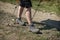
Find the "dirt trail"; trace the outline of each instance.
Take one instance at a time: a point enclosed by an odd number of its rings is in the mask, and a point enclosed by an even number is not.
[[[25,26],[23,27],[19,25],[21,24],[14,24],[15,20],[13,20],[13,18],[16,19],[17,15],[18,17],[17,11],[18,11],[17,9],[15,13],[13,13],[14,9],[15,6],[17,6],[9,3],[0,2],[0,11],[3,11],[1,12],[0,13],[0,40],[45,40],[43,39],[47,40],[45,39],[52,40],[60,40],[60,32],[56,30],[60,30],[60,23],[59,25],[60,21],[59,17],[60,19],[60,17],[56,16],[58,15],[48,13],[48,12],[37,11],[37,12],[33,19],[34,21],[38,21],[38,22],[42,21],[46,21],[46,24],[49,24],[49,27],[48,25],[44,25],[36,24],[36,27],[41,29],[40,30],[40,32],[42,32],[37,35],[33,33],[29,32],[28,28]],[[32,14],[34,14],[35,10],[33,8],[32,10]],[[23,17],[25,17],[25,13],[24,15],[25,11],[24,10],[23,15]],[[54,25],[52,26],[50,28],[50,25]],[[49,19],[51,20],[46,20]],[[10,13],[11,13],[11,14],[10,15]],[[14,17],[14,15],[15,15],[15,16]],[[13,25],[12,26],[12,24],[13,24]],[[58,35],[57,36],[57,34],[58,34]]]
[[[38,22],[43,20],[52,19],[50,20],[55,20],[59,21],[60,19],[60,17],[56,16],[58,15],[52,14],[47,12],[37,11],[33,19],[34,21],[38,21]],[[14,11],[14,9],[16,5],[10,4],[11,3],[6,3],[0,2],[0,10],[4,10],[2,11],[9,13],[14,14],[17,16],[18,16],[17,11],[19,10],[16,9],[15,13],[13,13]],[[32,10],[32,14],[34,14],[35,10],[33,8]],[[25,14],[23,14],[23,17],[25,17]],[[24,11],[23,13],[25,13]]]

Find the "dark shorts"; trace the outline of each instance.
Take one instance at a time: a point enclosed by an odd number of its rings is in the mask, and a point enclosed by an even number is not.
[[[26,7],[27,8],[32,7],[32,5],[31,0],[27,1],[24,0],[20,0],[20,6],[22,7]]]

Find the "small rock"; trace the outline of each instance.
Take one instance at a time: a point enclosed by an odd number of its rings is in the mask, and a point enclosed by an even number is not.
[[[14,21],[14,19],[11,20]]]

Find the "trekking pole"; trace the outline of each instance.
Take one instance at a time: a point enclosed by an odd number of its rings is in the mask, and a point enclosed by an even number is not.
[[[13,14],[14,14],[17,9],[17,8],[19,5],[19,0],[16,0],[16,5],[14,9]]]
[[[32,18],[33,21],[33,19],[35,16],[35,15],[37,12],[40,5],[40,2],[43,0],[39,0],[39,2],[35,11]]]
[[[15,13],[19,5],[18,3],[14,8],[13,14],[16,16],[16,14]]]
[[[14,8],[13,15],[15,13],[17,6]]]

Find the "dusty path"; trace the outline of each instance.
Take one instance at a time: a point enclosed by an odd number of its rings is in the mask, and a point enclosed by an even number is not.
[[[46,12],[37,11],[35,17],[34,15],[34,19],[32,20],[36,21],[40,21],[48,19],[56,20],[60,20],[60,16],[59,18],[57,15]],[[17,15],[17,9],[15,13],[13,13],[14,9],[16,5],[11,4],[7,3],[0,2],[0,10],[4,10],[3,11],[8,13],[15,14],[17,17],[18,13]],[[32,14],[34,14],[35,10],[32,9]],[[25,14],[22,15],[25,17]],[[24,11],[24,13],[25,13],[25,12]]]
[[[51,25],[52,23],[54,26],[53,27],[47,26],[46,24],[45,26],[41,26],[40,24],[36,26],[35,26],[40,28],[40,32],[42,32],[42,34],[35,34],[28,31],[28,28],[27,27],[23,27],[17,24],[17,25],[15,24],[15,25],[10,25],[14,23],[14,21],[12,20],[14,18],[16,19],[17,16],[17,10],[16,10],[16,13],[13,13],[15,5],[9,4],[9,3],[3,3],[3,2],[0,2],[0,9],[2,12],[0,12],[0,40],[47,40],[48,39],[48,40],[60,40],[60,32],[59,31],[57,31],[58,29],[60,30],[59,28],[60,28],[60,25],[57,25],[58,23],[60,23],[59,21],[60,21],[60,17],[57,16],[57,15],[54,14],[51,14],[47,12],[41,12],[41,11],[38,11],[35,16],[34,19],[32,20],[37,21],[39,22],[45,20],[47,24],[49,23]],[[35,10],[32,9],[32,14],[34,14]],[[23,14],[23,17],[25,17],[25,14]],[[50,20],[47,20],[47,19],[50,19]],[[13,14],[12,16],[11,14]],[[7,24],[9,24],[8,26]],[[10,13],[12,13],[10,14]],[[14,16],[14,15],[16,15]],[[10,24],[10,23],[12,23]],[[3,15],[3,16],[2,15]],[[50,22],[50,23],[49,23]],[[57,26],[56,25],[57,25]],[[55,27],[56,26],[56,27]],[[58,27],[59,27],[59,28]]]

